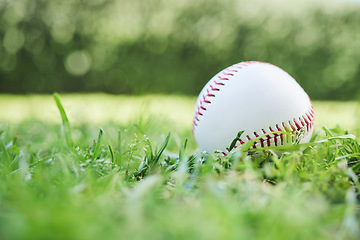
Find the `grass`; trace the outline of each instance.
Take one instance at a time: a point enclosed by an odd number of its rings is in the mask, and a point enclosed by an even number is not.
[[[263,239],[357,239],[360,234],[359,196],[360,154],[358,138],[360,132],[356,125],[358,119],[358,103],[314,102],[317,124],[314,136],[310,144],[286,149],[281,152],[270,149],[255,153],[235,152],[227,157],[199,152],[191,135],[191,118],[194,99],[180,96],[144,96],[140,97],[95,95],[50,96],[0,96],[0,103],[3,110],[0,114],[0,229],[0,239]],[[339,115],[344,116],[336,120]]]

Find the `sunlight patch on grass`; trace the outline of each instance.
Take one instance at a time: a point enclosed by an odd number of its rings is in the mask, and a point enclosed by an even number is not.
[[[69,120],[74,126],[85,123],[94,124],[103,124],[107,122],[113,122],[119,124],[127,124],[133,122],[137,122],[141,119],[148,117],[154,118],[153,120],[167,123],[179,129],[191,129],[193,113],[196,97],[172,95],[150,95],[138,96],[120,95],[94,94],[61,94],[61,98],[68,115]],[[56,105],[53,100],[52,95],[0,95],[0,121],[4,121],[13,123],[17,123],[28,120],[38,120],[50,123],[55,123],[60,124],[61,120]],[[339,124],[342,128],[350,130],[359,129],[358,124],[360,117],[360,104],[356,102],[314,101],[316,127],[326,126],[330,128],[334,127]]]
[[[314,104],[315,115],[315,119],[316,125],[322,127],[322,126],[335,127],[338,125],[347,130],[357,130],[360,128],[359,124],[360,116],[360,103],[353,101],[344,102],[334,101],[315,101]]]
[[[130,122],[136,121],[145,116],[154,116],[160,120],[164,120],[177,125],[187,125],[191,128],[192,120],[193,106],[196,98],[183,96],[169,95],[170,96],[162,95],[129,96],[121,95],[117,96],[102,94],[61,94],[61,98],[68,115],[70,122],[75,125],[83,123],[97,124],[101,124],[109,121],[121,124],[126,124]],[[52,123],[62,123],[56,106],[51,95],[0,95],[0,120],[16,123],[28,120],[39,120]]]

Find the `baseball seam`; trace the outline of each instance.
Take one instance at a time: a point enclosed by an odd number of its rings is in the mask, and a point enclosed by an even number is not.
[[[292,119],[286,122],[282,122],[273,126],[268,126],[268,132],[266,132],[264,127],[261,133],[255,132],[251,136],[247,135],[245,136],[246,140],[250,141],[255,138],[258,138],[262,135],[266,135],[253,143],[255,144],[251,147],[254,148],[284,145],[286,143],[296,141],[296,134],[304,135],[312,130],[314,123],[314,112],[313,107],[311,104],[308,111],[302,115]],[[266,64],[274,66],[273,64],[256,61],[249,61],[235,64],[225,69],[215,76],[215,77],[209,85],[203,92],[195,111],[193,122],[193,135],[202,117],[207,110],[207,105],[211,105],[211,98],[215,98],[217,92],[221,91],[221,88],[225,86],[227,81],[229,81],[234,74],[244,67],[254,64]],[[234,148],[238,147],[239,144],[245,144],[244,137],[242,139],[238,139],[238,144]],[[278,132],[290,132],[292,136],[290,138],[286,133],[282,134]]]
[[[255,138],[259,140],[256,140],[251,148],[254,149],[267,147],[274,146],[282,146],[288,143],[293,143],[297,141],[299,137],[304,135],[311,131],[314,125],[314,111],[312,105],[308,112],[301,116],[293,119],[286,122],[281,122],[281,124],[277,124],[274,126],[269,126],[267,132],[263,128],[261,133],[253,132],[252,137],[248,135],[238,139],[238,144],[233,147],[236,148],[240,145],[245,144],[244,138],[249,141]],[[290,136],[286,134],[290,132]]]

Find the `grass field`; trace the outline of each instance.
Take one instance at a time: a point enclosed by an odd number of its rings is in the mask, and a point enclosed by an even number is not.
[[[316,130],[311,144],[286,149],[281,152],[270,149],[255,153],[236,152],[225,157],[199,152],[191,133],[192,114],[195,98],[179,96],[112,96],[100,94],[84,95],[60,95],[61,103],[57,106],[53,96],[21,96],[1,95],[0,101],[0,239],[233,239],[359,239],[360,233],[359,183],[360,167],[359,123],[360,117],[360,105],[356,102],[314,102],[316,118]]]

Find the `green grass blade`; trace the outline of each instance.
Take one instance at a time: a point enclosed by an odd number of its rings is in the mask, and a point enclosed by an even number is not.
[[[73,142],[72,136],[70,124],[65,111],[61,103],[58,93],[54,93],[53,96],[60,113],[62,120],[63,128],[66,141],[67,145],[70,148],[68,149],[72,149],[74,145],[74,140]]]
[[[156,164],[160,158],[160,157],[164,151],[168,144],[170,137],[170,132],[169,132],[166,138],[162,144],[160,148],[156,153],[153,160],[152,165]]]
[[[2,133],[0,140],[0,147],[1,159],[0,159],[3,165],[4,164],[9,164],[11,162],[11,158],[9,153],[5,145],[5,139],[3,134]]]
[[[188,139],[185,139],[184,145],[181,146],[179,152],[179,158],[180,160],[184,158],[185,154],[186,147],[188,142]]]
[[[96,143],[94,150],[93,160],[95,160],[98,156],[100,152],[101,146],[101,141],[103,133],[103,131],[104,130],[100,129],[97,142]]]
[[[112,144],[108,144],[108,146],[111,158],[112,163],[115,163],[115,161],[113,149],[111,145]]]
[[[122,138],[121,134],[121,130],[118,131],[117,146],[117,150],[119,154],[120,156],[122,152],[121,145]]]
[[[133,122],[133,126],[143,135],[145,135],[145,132],[143,130],[138,124],[134,123]]]
[[[229,151],[228,149],[229,153],[235,146],[238,140],[239,141],[241,137],[241,135],[245,132],[243,131],[239,131],[237,135],[231,143],[229,147]]]

